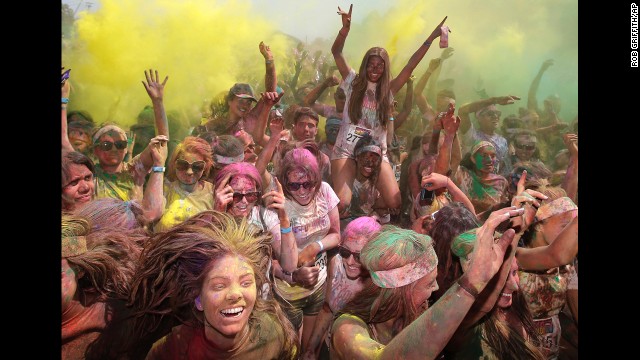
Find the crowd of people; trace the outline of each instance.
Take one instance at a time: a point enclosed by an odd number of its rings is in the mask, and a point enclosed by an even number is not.
[[[342,23],[330,50],[336,63],[333,68],[297,58],[295,77],[280,80],[271,48],[262,42],[257,46],[265,62],[264,90],[257,95],[250,83],[234,83],[223,99],[214,99],[197,126],[177,128],[164,106],[165,89],[172,83],[153,69],[144,70],[143,85],[151,103],[138,118],[139,123],[125,130],[115,118],[97,124],[87,111],[73,107],[72,76],[62,82],[61,138],[62,148],[62,359],[351,359],[396,358],[465,359],[577,359],[578,335],[578,154],[577,115],[571,123],[559,119],[560,97],[549,96],[540,108],[536,97],[541,78],[554,61],[545,61],[531,84],[525,106],[503,118],[501,106],[521,103],[517,95],[480,96],[457,107],[453,82],[437,82],[442,64],[454,54],[448,46],[449,30],[445,16],[394,77],[389,54],[383,47],[371,47],[355,70],[343,54],[351,28],[352,7],[338,10]],[[445,49],[416,81],[413,72],[429,50],[438,44]],[[302,66],[312,66],[320,78],[300,78]]]

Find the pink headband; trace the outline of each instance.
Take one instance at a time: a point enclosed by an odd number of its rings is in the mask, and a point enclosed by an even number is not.
[[[242,162],[244,159],[244,153],[241,153],[241,154],[235,157],[229,157],[216,154],[214,154],[214,158],[217,164],[223,164],[227,165],[229,164]]]
[[[381,149],[379,146],[375,145],[368,145],[362,147],[357,150],[356,155],[357,156],[363,153],[364,152],[372,152],[378,154],[380,157],[381,155]]]
[[[378,286],[382,288],[398,288],[414,282],[425,276],[435,269],[437,265],[437,257],[433,248],[430,246],[428,251],[420,258],[413,262],[405,265],[401,267],[389,270],[375,271],[370,271],[372,281]]]
[[[536,213],[536,217],[537,221],[541,221],[553,216],[574,210],[578,209],[577,205],[568,197],[561,197],[539,207]]]
[[[71,236],[69,237],[62,237],[62,252],[61,257],[65,258],[67,257],[79,255],[87,252],[86,236]]]

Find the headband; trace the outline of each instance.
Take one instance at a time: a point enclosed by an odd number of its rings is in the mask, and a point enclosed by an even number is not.
[[[578,209],[577,205],[568,197],[562,197],[557,199],[543,205],[539,207],[536,213],[536,217],[537,221],[541,221],[553,216],[574,210]]]
[[[370,271],[372,281],[378,286],[382,288],[398,288],[414,282],[425,276],[435,269],[437,265],[437,257],[432,246],[429,246],[427,252],[421,257],[415,261],[398,268],[389,270],[375,271]]]
[[[381,155],[381,149],[379,146],[375,145],[367,145],[360,148],[356,151],[356,157],[364,152],[372,152],[378,154],[380,157]]]
[[[125,140],[128,140],[126,133],[119,127],[115,125],[106,125],[98,130],[93,136],[93,142],[94,144],[98,142],[99,138],[106,133],[110,131],[113,131],[118,133],[123,136]]]
[[[64,258],[72,256],[80,255],[87,252],[86,236],[71,236],[67,237],[62,237],[62,257]]]
[[[487,141],[481,141],[477,143],[476,143],[471,150],[471,155],[473,155],[479,150],[484,147],[489,146],[494,147],[493,144]]]
[[[239,155],[234,157],[229,157],[216,154],[214,154],[214,157],[216,164],[223,164],[227,165],[229,164],[236,163],[244,161],[244,152]]]

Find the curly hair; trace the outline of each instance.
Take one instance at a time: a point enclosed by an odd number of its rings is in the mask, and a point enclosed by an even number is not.
[[[370,272],[387,270],[398,268],[413,262],[428,254],[432,261],[438,261],[434,250],[431,237],[417,233],[411,230],[399,228],[393,225],[385,225],[377,235],[364,246],[360,253],[361,265]],[[398,324],[402,330],[420,315],[421,311],[412,304],[412,296],[416,281],[397,288],[381,288],[374,284],[370,277],[365,280],[363,290],[338,313],[336,317],[343,313],[352,314],[359,317],[368,323],[381,323],[395,318],[401,320]]]
[[[358,73],[352,82],[352,90],[349,103],[348,110],[349,117],[352,123],[359,124],[362,114],[362,106],[368,84],[367,71],[367,67],[369,60],[372,56],[378,56],[383,59],[385,68],[380,79],[379,79],[376,84],[377,117],[382,127],[386,129],[388,122],[388,118],[392,110],[392,106],[390,98],[390,90],[391,72],[389,55],[385,49],[380,47],[373,47],[367,51],[363,57]]]
[[[213,164],[212,149],[209,143],[205,140],[199,137],[187,136],[175,149],[169,161],[166,175],[168,180],[173,181],[177,180],[176,173],[176,161],[185,153],[195,154],[201,157],[205,162],[205,167],[201,178],[206,178]]]
[[[260,295],[263,285],[269,281],[266,276],[272,254],[271,241],[271,234],[260,232],[243,218],[238,220],[225,213],[210,210],[205,211],[166,231],[155,234],[150,240],[144,250],[133,283],[128,303],[134,310],[133,334],[130,346],[135,346],[137,352],[144,356],[154,341],[168,333],[172,327],[181,323],[190,326],[203,326],[204,318],[202,313],[195,308],[195,300],[200,294],[204,280],[217,261],[225,256],[235,256],[243,259],[254,270],[257,292],[256,304],[247,324],[253,337],[258,316],[256,312],[264,312],[275,316],[284,333],[284,348],[291,359],[298,346],[296,334],[277,302],[272,299],[264,300]]]

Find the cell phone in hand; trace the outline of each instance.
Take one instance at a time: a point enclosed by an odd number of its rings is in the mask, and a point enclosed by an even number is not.
[[[434,191],[426,189],[427,188],[422,188],[420,193],[419,200],[419,205],[422,206],[428,206],[432,204],[434,199]]]
[[[71,69],[67,69],[62,75],[61,80],[61,84],[64,85],[64,84],[68,78],[69,78]]]

